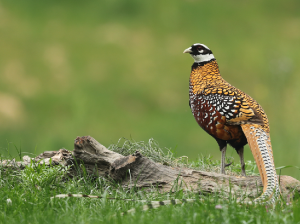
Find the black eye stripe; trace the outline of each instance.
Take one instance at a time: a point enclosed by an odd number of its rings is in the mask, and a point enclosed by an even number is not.
[[[191,46],[192,50],[192,53],[190,54],[195,55],[203,55],[212,54],[212,51],[206,47],[202,45],[193,45]]]

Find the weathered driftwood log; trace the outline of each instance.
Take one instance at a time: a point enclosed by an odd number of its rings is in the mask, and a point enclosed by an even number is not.
[[[125,187],[150,188],[154,187],[162,192],[171,191],[175,191],[178,189],[197,191],[203,194],[215,193],[222,194],[226,197],[230,194],[240,197],[247,197],[254,198],[260,195],[263,187],[259,176],[247,176],[247,177],[223,175],[218,173],[199,171],[186,168],[172,167],[156,163],[140,154],[138,151],[132,155],[124,156],[109,150],[90,136],[84,137],[77,137],[75,141],[75,147],[73,153],[62,148],[58,151],[48,151],[41,154],[34,159],[37,162],[49,164],[50,160],[53,164],[72,165],[71,174],[76,176],[75,167],[79,164],[83,164],[87,173],[104,177],[109,177],[109,179],[119,183]],[[289,194],[293,194],[296,190],[300,194],[300,181],[288,176],[280,176],[280,183],[281,191],[284,197]],[[21,168],[30,163],[31,158],[24,156],[23,162],[7,161],[3,161],[2,164],[8,166],[12,166]]]

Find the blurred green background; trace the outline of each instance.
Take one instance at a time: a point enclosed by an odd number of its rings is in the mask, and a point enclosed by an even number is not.
[[[90,135],[106,146],[116,142],[122,137],[143,141],[153,138],[158,141],[161,147],[166,147],[176,151],[178,156],[187,155],[191,161],[196,159],[199,154],[212,155],[214,159],[219,159],[221,155],[216,142],[197,125],[188,107],[188,85],[190,68],[194,60],[182,51],[194,43],[203,43],[212,49],[219,64],[222,76],[233,85],[255,98],[264,108],[270,121],[272,142],[276,166],[300,165],[300,62],[300,0],[275,1],[234,1],[156,0],[148,1],[134,0],[64,1],[0,0],[0,72],[1,76],[0,89],[0,154],[7,155],[9,150],[12,155],[17,156],[14,145],[26,152],[36,153],[63,148],[73,150],[73,141],[77,136]],[[288,174],[300,179],[299,170],[292,168],[282,170],[282,174]],[[239,162],[236,152],[231,147],[226,154],[232,156]],[[247,145],[245,156],[247,160],[254,160]]]

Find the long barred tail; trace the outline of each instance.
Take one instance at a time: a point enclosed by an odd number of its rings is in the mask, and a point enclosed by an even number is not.
[[[260,125],[254,124],[245,124],[241,126],[246,137],[252,153],[256,162],[262,180],[263,186],[263,194],[253,201],[257,203],[265,201],[270,204],[273,203],[280,194],[279,185],[274,163],[272,148],[269,133],[265,132]]]
[[[197,200],[195,199],[171,199],[173,200],[156,201],[148,201],[147,204],[143,205],[142,210],[145,211],[150,209],[154,209],[165,205],[173,205],[187,203],[193,203]],[[136,212],[136,210],[137,209],[133,208],[123,213],[120,214],[122,215]],[[143,202],[146,200],[138,200],[138,202]]]
[[[143,205],[142,210],[145,211],[150,209],[154,209],[165,205],[173,205],[187,203],[192,203],[196,201],[196,199],[176,199],[160,201],[153,201],[141,200],[125,199],[109,198],[105,198],[107,199],[114,200],[133,201],[139,202],[141,203],[145,203],[147,204]],[[51,197],[51,199],[56,198],[78,197],[95,198],[104,198],[100,196],[91,195],[77,194],[60,194],[53,197]],[[120,214],[121,215],[132,213],[135,213],[137,209],[133,208],[129,210]]]

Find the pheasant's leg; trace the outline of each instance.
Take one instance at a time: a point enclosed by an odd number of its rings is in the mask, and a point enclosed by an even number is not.
[[[244,147],[241,147],[238,151],[238,152],[240,159],[241,166],[242,176],[246,176],[245,168],[244,157]]]
[[[224,140],[223,140],[216,138],[216,140],[219,146],[219,148],[221,152],[221,174],[225,174],[225,169],[226,165],[225,162],[225,158],[227,146],[227,142]]]
[[[221,147],[221,154],[222,152],[221,161],[221,174],[225,174],[225,168],[226,164],[225,163],[225,159],[227,146],[226,144],[222,149]]]

